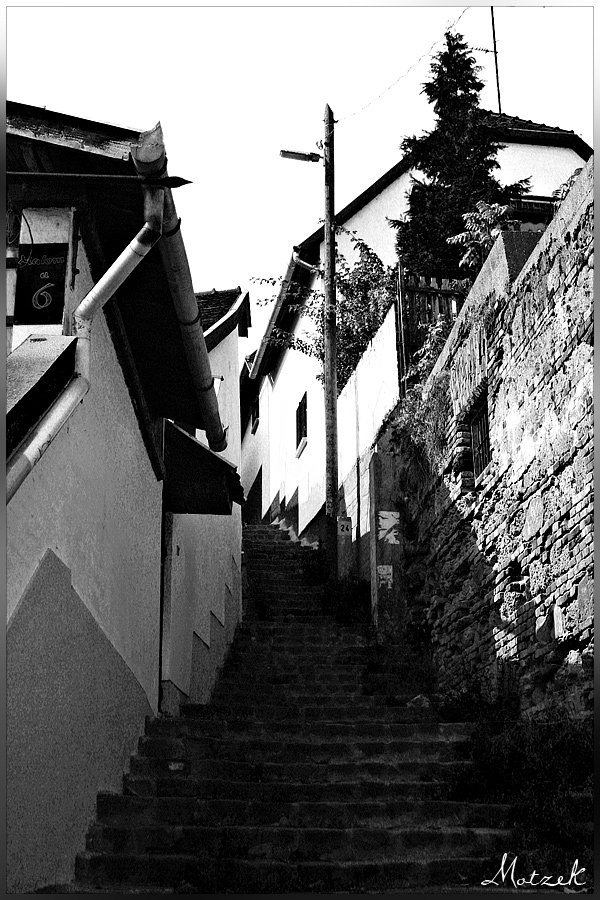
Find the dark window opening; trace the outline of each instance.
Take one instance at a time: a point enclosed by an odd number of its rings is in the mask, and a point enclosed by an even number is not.
[[[487,393],[478,405],[473,414],[470,423],[473,460],[473,469],[475,477],[478,477],[483,471],[491,460],[491,453],[489,433],[489,422],[487,404]]]
[[[298,450],[306,444],[307,434],[307,395],[305,392],[296,410],[296,446]]]

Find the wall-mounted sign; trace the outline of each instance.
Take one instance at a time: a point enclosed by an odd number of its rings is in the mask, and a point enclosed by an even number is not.
[[[20,245],[17,263],[17,283],[15,303],[15,324],[60,324],[62,320],[65,294],[65,284],[68,250],[68,243],[60,244],[48,244]]]
[[[338,533],[339,535],[351,537],[352,533],[352,521],[350,517],[344,517],[340,516],[338,519]]]

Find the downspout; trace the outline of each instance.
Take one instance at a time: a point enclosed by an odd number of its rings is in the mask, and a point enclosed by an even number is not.
[[[206,344],[200,318],[200,312],[194,292],[190,270],[171,190],[166,187],[164,203],[163,236],[159,248],[181,332],[188,365],[200,409],[210,450],[221,452],[227,448],[227,435],[221,421]],[[131,152],[136,169],[140,175],[159,177],[166,174],[167,161],[161,126],[159,122],[152,130],[142,133],[138,144],[131,147]]]
[[[73,314],[73,328],[77,341],[75,363],[75,375],[57,400],[27,438],[26,442],[15,454],[7,466],[7,504],[40,459],[90,389],[91,379],[91,333],[94,316],[108,301],[161,237],[163,210],[163,188],[143,185],[145,225],[81,302]]]

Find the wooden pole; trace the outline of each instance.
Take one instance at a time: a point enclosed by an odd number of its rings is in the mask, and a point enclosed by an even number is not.
[[[397,347],[398,365],[399,397],[406,396],[406,380],[407,366],[405,344],[404,311],[405,297],[405,288],[402,258],[399,258],[398,267],[397,290],[397,300],[396,304],[397,318]]]
[[[496,74],[497,90],[498,103],[499,111],[498,109],[500,115],[501,113],[500,88],[499,85],[498,60],[497,51],[495,30],[494,15],[494,10],[492,5],[491,10],[492,27],[493,37],[493,42],[495,65]]]
[[[325,318],[324,322],[325,380],[326,494],[326,549],[330,579],[338,579],[338,542],[337,529],[338,507],[338,451],[337,428],[337,357],[336,332],[335,240],[334,199],[334,118],[331,108],[326,104],[325,111],[324,160],[325,168],[324,276],[324,286]]]

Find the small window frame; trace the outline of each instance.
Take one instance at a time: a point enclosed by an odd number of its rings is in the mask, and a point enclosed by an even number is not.
[[[296,457],[299,457],[303,451],[307,443],[307,393],[305,392],[298,405],[296,411]]]
[[[256,395],[251,404],[251,433],[254,434],[259,427],[260,417],[260,410],[259,397],[260,396]]]
[[[473,464],[473,473],[476,480],[481,476],[491,461],[492,455],[489,428],[489,418],[487,400],[487,390],[474,406],[469,418],[469,424],[471,436],[471,444]]]

